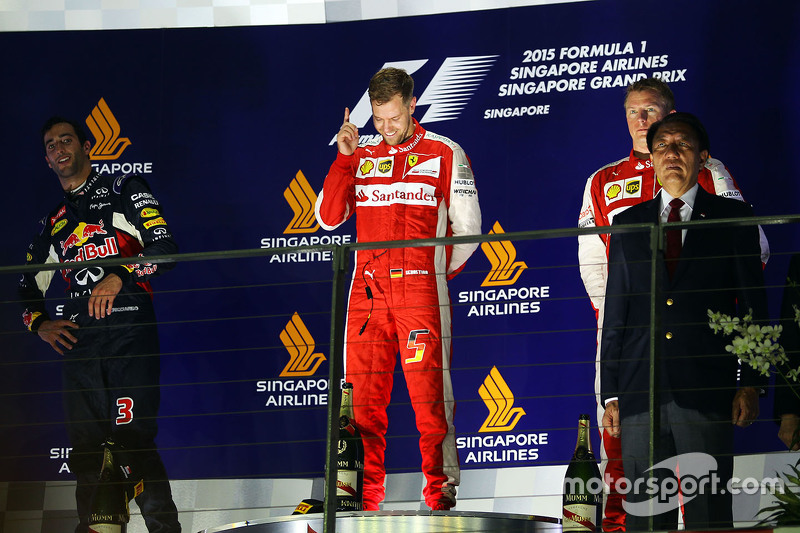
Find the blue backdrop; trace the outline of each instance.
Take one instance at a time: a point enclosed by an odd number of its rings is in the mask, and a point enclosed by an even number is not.
[[[44,162],[39,127],[52,114],[99,120],[118,128],[118,135],[94,134],[94,142],[128,139],[94,161],[102,172],[141,171],[159,198],[183,252],[269,248],[331,237],[304,217],[336,153],[332,140],[348,106],[363,135],[375,135],[367,109],[358,107],[370,76],[387,63],[401,63],[414,73],[418,106],[415,116],[429,129],[457,140],[472,159],[487,233],[575,227],[586,178],[597,168],[627,155],[631,145],[622,110],[624,88],[634,76],[664,75],[675,92],[678,108],[699,115],[710,131],[712,154],[726,163],[759,215],[796,213],[798,165],[792,148],[800,143],[796,97],[800,74],[800,7],[777,0],[762,2],[756,10],[745,0],[674,1],[668,10],[655,2],[599,1],[453,14],[307,26],[24,33],[1,33],[3,83],[1,89],[6,201],[0,215],[4,238],[2,266],[20,265],[37,221],[60,199],[57,181]],[[282,254],[253,259],[188,262],[154,282],[163,350],[162,406],[159,442],[172,478],[319,476],[323,466],[331,267],[325,256]],[[455,330],[453,371],[461,461],[465,468],[566,463],[571,455],[578,414],[594,411],[594,316],[578,274],[575,238],[513,243],[520,275],[501,285],[486,279],[496,268],[492,247],[480,248],[451,285]],[[16,274],[0,278],[2,353],[0,379],[0,477],[26,480],[67,478],[58,355],[23,329],[16,300]],[[403,386],[394,390],[387,464],[390,472],[418,470],[414,420]],[[783,282],[790,252],[799,249],[796,230],[766,228],[774,254],[765,273],[773,286]],[[503,427],[487,427],[488,410],[480,392],[483,385],[514,395],[515,416]],[[737,436],[742,453],[779,449],[774,424],[765,420]],[[307,355],[306,367],[287,370],[293,348]],[[334,233],[340,240],[354,242],[355,225],[351,220]],[[523,298],[523,305],[507,306],[510,289]],[[776,312],[780,291],[773,289],[771,305]],[[761,410],[768,419],[771,401],[765,398]],[[50,296],[60,297],[61,286],[53,286]]]

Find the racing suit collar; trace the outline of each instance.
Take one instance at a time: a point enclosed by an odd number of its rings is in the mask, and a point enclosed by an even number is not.
[[[632,149],[629,156],[629,161],[634,165],[638,163],[639,162],[643,162],[641,163],[645,164],[649,161],[649,157],[647,158],[641,158],[636,155],[636,151]]]
[[[390,146],[388,152],[391,154],[398,152],[405,152],[411,149],[415,146],[424,138],[426,131],[413,116],[414,129],[410,138],[404,142],[395,146]]]
[[[91,186],[94,182],[99,176],[96,171],[93,168],[86,180],[80,185],[76,188],[70,191],[64,191],[65,198],[68,200],[73,201],[79,196],[83,195]]]

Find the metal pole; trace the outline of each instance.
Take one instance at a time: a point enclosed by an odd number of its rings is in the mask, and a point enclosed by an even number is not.
[[[330,344],[329,365],[329,385],[325,477],[325,491],[323,511],[323,532],[328,533],[335,533],[337,501],[336,497],[337,465],[339,430],[339,412],[341,401],[340,380],[342,376],[345,314],[346,310],[345,301],[345,284],[348,267],[348,257],[350,253],[350,248],[346,246],[337,246],[333,252],[333,267]]]
[[[658,452],[658,438],[660,427],[660,411],[659,390],[661,334],[661,297],[660,293],[661,281],[665,267],[664,262],[660,260],[663,255],[665,242],[662,224],[652,226],[650,231],[651,257],[651,280],[650,289],[651,299],[650,322],[649,385],[649,440],[648,461],[650,469],[655,464]],[[657,499],[653,497],[650,501],[650,510],[648,520],[648,529],[653,532],[654,526],[654,503]],[[654,470],[649,470],[649,478],[655,478]]]

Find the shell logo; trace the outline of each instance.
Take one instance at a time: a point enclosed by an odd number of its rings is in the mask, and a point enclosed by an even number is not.
[[[360,168],[360,172],[365,175],[369,173],[374,167],[374,162],[368,160],[364,162]]]
[[[607,190],[606,195],[608,199],[615,199],[620,193],[622,189],[621,189],[620,185],[616,184],[614,184]]]

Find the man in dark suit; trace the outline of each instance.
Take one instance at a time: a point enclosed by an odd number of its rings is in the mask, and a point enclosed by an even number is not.
[[[737,384],[737,358],[724,350],[729,340],[708,328],[708,309],[733,316],[746,314],[750,308],[756,321],[768,317],[757,226],[733,226],[667,230],[665,253],[656,256],[660,264],[657,294],[651,295],[651,249],[649,232],[612,233],[604,326],[601,343],[601,388],[605,407],[604,424],[614,436],[621,437],[624,469],[629,482],[649,476],[649,371],[651,299],[655,296],[661,319],[653,337],[660,343],[658,395],[660,410],[660,427],[654,464],[669,458],[664,467],[653,470],[657,479],[675,481],[678,469],[685,480],[688,476],[717,475],[720,481],[715,490],[709,483],[702,492],[689,485],[682,487],[686,528],[732,527],[731,496],[725,485],[732,475],[733,424],[746,427],[758,416],[758,390],[762,380],[749,367],[741,369],[741,382]],[[646,139],[657,177],[664,187],[657,197],[618,214],[612,225],[752,217],[752,207],[742,202],[710,195],[697,185],[698,175],[710,153],[707,133],[698,119],[689,113],[673,113],[651,126]],[[666,495],[662,489],[660,493],[647,493],[644,486],[631,486],[624,506],[628,514],[628,531],[646,528],[650,511],[646,502],[658,497],[652,510],[655,529],[677,528],[677,490]],[[716,472],[708,456],[684,456],[680,465],[674,457],[700,451],[717,459]],[[690,463],[700,457],[706,464]]]

